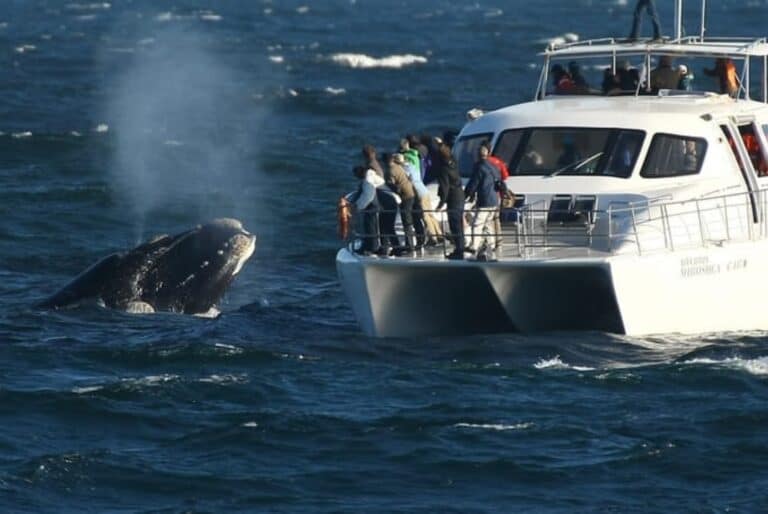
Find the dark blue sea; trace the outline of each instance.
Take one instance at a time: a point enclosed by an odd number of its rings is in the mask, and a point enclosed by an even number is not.
[[[565,333],[375,340],[361,334],[335,276],[335,200],[354,186],[351,170],[365,141],[389,151],[406,132],[433,133],[461,127],[468,108],[495,108],[533,98],[539,72],[537,54],[551,40],[628,35],[633,0],[426,0],[419,2],[399,0],[1,0],[0,11],[0,512],[275,512],[279,513],[688,512],[768,512],[768,333],[743,333],[631,338],[602,333]],[[216,319],[169,314],[131,315],[90,305],[53,311],[34,307],[97,259],[163,233],[174,233],[218,217],[236,217],[258,236],[257,251],[227,293]],[[710,35],[765,35],[768,19],[767,0],[708,1]],[[672,33],[672,1],[658,0],[665,32]],[[688,1],[687,32],[698,33],[697,1]]]

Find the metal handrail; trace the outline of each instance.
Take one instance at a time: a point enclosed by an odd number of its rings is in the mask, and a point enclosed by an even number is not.
[[[768,238],[768,219],[763,215],[754,223],[750,196],[755,197],[761,213],[768,212],[768,190],[753,191],[701,197],[679,201],[612,202],[607,209],[593,209],[583,213],[574,213],[573,220],[556,222],[550,220],[550,206],[545,200],[515,208],[499,209],[499,225],[488,235],[501,242],[500,247],[505,258],[534,258],[558,249],[570,249],[569,255],[580,249],[587,254],[598,253],[608,255],[631,253],[638,255],[661,251],[672,252],[694,248],[704,248],[713,244],[721,245],[725,242],[746,241]],[[358,227],[362,213],[354,213],[348,243],[350,250],[356,249],[364,237],[395,238],[405,246],[404,233],[400,224],[393,233],[384,233],[380,230],[374,235],[361,233]],[[417,257],[433,257],[447,254],[450,249],[446,209],[437,210],[423,211],[432,214],[440,225],[444,235],[441,245],[428,249],[418,248]],[[463,210],[465,223],[464,238],[486,237],[480,234],[473,235],[467,219],[473,211],[468,207]],[[398,214],[393,210],[378,210],[376,224],[380,227],[380,214]]]

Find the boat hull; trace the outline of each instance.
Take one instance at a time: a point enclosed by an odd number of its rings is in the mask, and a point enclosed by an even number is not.
[[[768,241],[749,242],[640,256],[618,255],[597,258],[513,259],[496,262],[360,258],[344,249],[337,254],[337,268],[340,281],[362,330],[370,336],[389,337],[505,332],[528,332],[590,330],[633,335],[676,333],[686,334],[768,329],[768,271]]]
[[[605,261],[576,260],[554,267],[542,261],[515,261],[493,262],[429,260],[362,259],[342,249],[337,256],[337,269],[342,286],[350,301],[358,322],[365,333],[373,336],[388,337],[506,332],[531,332],[555,330],[597,330],[613,332],[623,332],[618,306],[611,286],[610,269]]]

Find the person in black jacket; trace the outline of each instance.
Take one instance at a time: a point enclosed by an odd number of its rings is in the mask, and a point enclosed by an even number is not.
[[[464,193],[458,168],[450,149],[447,145],[443,144],[439,146],[438,161],[434,170],[435,176],[438,182],[438,193],[440,200],[437,210],[441,209],[444,204],[447,210],[450,234],[455,246],[454,251],[446,257],[450,259],[464,259]]]

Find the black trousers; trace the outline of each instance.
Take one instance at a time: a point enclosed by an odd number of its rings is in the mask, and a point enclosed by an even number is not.
[[[426,239],[424,219],[424,216],[420,200],[417,197],[414,202],[413,211],[413,223],[416,235],[416,241],[417,245],[421,246],[425,244]]]
[[[405,234],[405,247],[413,251],[415,241],[414,224],[414,206],[415,198],[412,197],[407,199],[403,198],[399,206],[400,214],[404,232]]]
[[[371,252],[375,253],[379,248],[380,244],[379,240],[380,236],[379,232],[378,207],[373,201],[363,212],[363,228],[362,245],[361,250],[365,252]]]
[[[391,194],[384,192],[377,192],[377,196],[380,207],[379,216],[379,227],[381,246],[399,247],[399,239],[396,234],[395,229],[395,225],[398,209],[397,202]]]
[[[449,229],[455,245],[456,253],[463,253],[464,249],[464,206],[463,202],[457,205],[450,203],[447,204],[447,216],[449,225]]]

